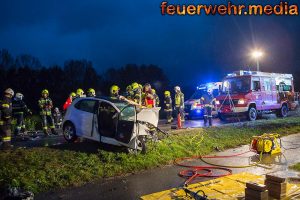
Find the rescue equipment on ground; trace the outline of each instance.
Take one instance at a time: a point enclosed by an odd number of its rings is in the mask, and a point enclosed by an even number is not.
[[[250,145],[250,150],[258,153],[258,154],[262,153],[266,153],[273,154],[281,153],[281,146],[280,135],[278,134],[268,134],[266,133],[260,136],[253,136],[253,138]]]

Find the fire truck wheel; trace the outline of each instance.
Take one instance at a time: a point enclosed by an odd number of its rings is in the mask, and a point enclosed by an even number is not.
[[[278,117],[287,117],[288,113],[288,106],[285,104],[283,104],[281,108],[281,109],[278,110],[276,114]]]
[[[252,107],[250,109],[249,107],[248,113],[248,117],[247,115],[248,120],[253,121],[255,121],[257,118],[257,112],[256,108]]]

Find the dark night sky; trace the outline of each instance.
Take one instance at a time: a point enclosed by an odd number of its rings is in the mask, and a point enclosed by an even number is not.
[[[292,72],[296,70],[300,64],[300,44],[298,38],[300,34],[300,21],[299,16],[294,17],[256,16],[248,17],[192,16],[178,17],[160,16],[160,0],[144,0],[140,1],[134,0],[105,1],[99,0],[72,0],[68,1],[54,0],[2,0],[0,8],[0,48],[6,48],[14,55],[25,53],[38,57],[44,65],[58,64],[62,65],[65,60],[73,58],[78,60],[84,58],[92,61],[99,72],[102,72],[109,67],[119,67],[128,63],[145,64],[157,64],[165,70],[172,82],[184,84],[203,82],[213,80],[228,72],[246,66],[255,64],[249,57],[249,52],[255,47],[263,49],[266,55],[260,63],[265,71]],[[203,0],[189,2],[216,3],[222,2],[217,0],[211,1]],[[170,2],[188,2],[182,0]],[[270,0],[264,2],[276,2]]]

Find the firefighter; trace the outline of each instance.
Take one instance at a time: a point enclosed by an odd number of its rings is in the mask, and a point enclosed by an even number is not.
[[[72,102],[76,97],[76,93],[72,92],[71,92],[69,96],[63,106],[63,111],[65,112],[67,109],[72,103]]]
[[[63,118],[61,113],[58,107],[57,106],[54,110],[53,114],[54,124],[57,129],[60,129],[62,124]]]
[[[84,91],[80,88],[79,87],[76,91],[76,97],[75,98],[85,97],[84,96]]]
[[[120,89],[117,85],[112,85],[110,89],[110,97],[114,99],[119,99],[120,97],[119,93]]]
[[[212,110],[215,105],[216,100],[213,95],[212,93],[212,89],[209,88],[205,94],[201,97],[201,104],[205,105],[204,106],[204,123],[206,126],[208,120],[209,123],[209,126],[212,126]]]
[[[14,91],[10,88],[9,88],[4,91],[4,95],[0,102],[0,138],[2,143],[1,145],[1,149],[3,150],[7,150],[11,149],[11,131],[12,103],[12,98],[14,95]]]
[[[132,98],[133,94],[133,93],[131,84],[130,86],[129,84],[126,88],[126,90],[125,97],[130,100],[134,99]]]
[[[154,89],[152,89],[152,93],[154,97],[155,101],[155,107],[159,107],[160,101],[159,97],[156,93],[156,90]]]
[[[94,89],[93,88],[89,88],[87,92],[87,97],[95,97],[96,95],[96,93]]]
[[[53,103],[52,101],[49,97],[49,91],[46,89],[45,88],[42,92],[42,96],[38,102],[40,109],[40,114],[42,119],[44,135],[45,133],[46,137],[48,135],[47,131],[48,127],[48,124],[51,130],[51,133],[57,135],[57,133],[56,133],[53,119],[51,110],[53,107]]]
[[[26,103],[23,101],[24,95],[20,93],[16,93],[15,97],[12,103],[13,115],[17,122],[16,124],[15,135],[19,135],[21,131],[23,134],[25,131],[25,130],[24,113],[32,114],[30,110],[27,107]]]
[[[136,103],[140,105],[142,105],[142,90],[140,86],[137,82],[133,82],[131,86],[132,86],[132,100]]]
[[[166,113],[167,119],[167,123],[172,123],[173,119],[172,114],[173,111],[172,106],[172,100],[171,96],[170,91],[165,91],[164,94],[164,108],[165,106],[164,110]]]
[[[143,98],[143,102],[142,104],[148,108],[153,108],[155,105],[155,101],[154,96],[152,92],[151,86],[148,82],[147,85],[146,83],[143,89],[143,95],[142,93]]]
[[[175,92],[175,105],[176,115],[180,114],[181,120],[181,121],[185,121],[184,116],[184,95],[181,91],[180,87],[178,86],[177,86],[174,88]]]

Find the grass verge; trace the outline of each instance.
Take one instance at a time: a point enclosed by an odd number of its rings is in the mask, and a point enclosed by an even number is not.
[[[0,188],[8,185],[25,188],[36,193],[45,191],[55,188],[62,188],[68,186],[77,186],[96,179],[115,176],[127,173],[131,173],[147,169],[172,163],[175,158],[196,155],[204,155],[213,152],[215,148],[224,149],[236,147],[250,142],[252,136],[261,134],[267,132],[274,132],[279,133],[283,136],[300,132],[300,121],[298,117],[281,119],[271,120],[262,120],[257,122],[245,123],[241,125],[233,125],[221,127],[204,128],[177,131],[154,146],[152,150],[145,155],[131,155],[124,153],[111,152],[100,150],[95,153],[78,152],[70,150],[59,150],[48,147],[27,149],[20,149],[10,152],[0,152]]]
[[[289,168],[300,172],[300,163],[298,163],[296,164],[289,167]]]

